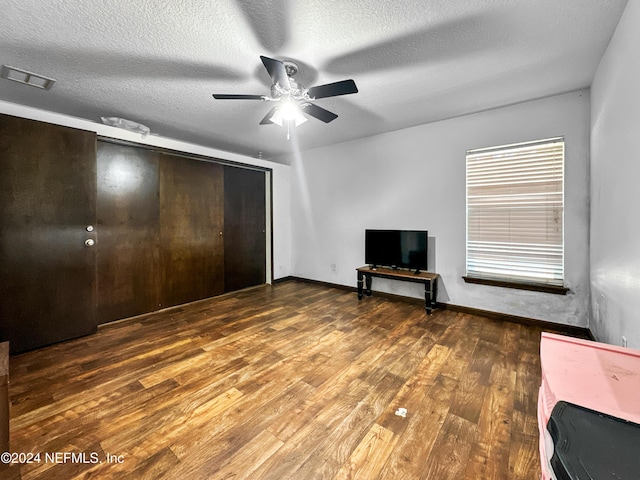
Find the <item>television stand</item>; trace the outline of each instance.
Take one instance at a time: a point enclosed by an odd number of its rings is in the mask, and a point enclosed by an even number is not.
[[[361,300],[364,294],[371,297],[372,293],[371,287],[373,277],[385,278],[424,284],[425,292],[425,310],[427,314],[431,314],[436,305],[437,289],[437,281],[440,275],[435,273],[416,271],[418,272],[380,267],[363,266],[356,269],[358,281],[358,299]]]

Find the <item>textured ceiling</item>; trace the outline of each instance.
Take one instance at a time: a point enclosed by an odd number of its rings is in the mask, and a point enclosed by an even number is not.
[[[0,79],[0,99],[99,122],[101,116],[126,118],[147,125],[155,134],[238,153],[267,158],[290,151],[296,144],[303,150],[587,87],[623,11],[625,0],[136,0],[1,0],[0,62],[57,79],[53,89],[46,91]],[[242,100],[213,100],[211,93],[269,94],[270,79],[258,56],[295,61],[301,68],[295,79],[308,87],[353,78],[358,86],[359,94],[316,100],[316,104],[340,115],[329,125],[313,118],[297,128],[293,139],[288,142],[285,128],[258,124],[273,105],[266,102]]]

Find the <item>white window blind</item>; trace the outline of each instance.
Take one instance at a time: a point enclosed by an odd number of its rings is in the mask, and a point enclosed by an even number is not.
[[[562,286],[564,274],[563,268],[564,138],[555,138],[539,141],[485,149],[467,151],[467,276],[516,282],[537,283]]]

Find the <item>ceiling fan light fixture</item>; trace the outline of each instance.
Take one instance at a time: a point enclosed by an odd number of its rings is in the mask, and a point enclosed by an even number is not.
[[[282,105],[276,109],[270,120],[272,122],[282,127],[285,124],[298,126],[306,122],[307,120],[296,103],[289,101],[284,101]]]

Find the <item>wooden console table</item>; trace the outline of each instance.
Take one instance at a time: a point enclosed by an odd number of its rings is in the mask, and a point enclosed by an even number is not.
[[[403,270],[396,270],[382,267],[372,268],[369,266],[364,266],[356,269],[358,278],[358,298],[360,301],[365,293],[368,297],[372,295],[371,284],[372,286],[372,277],[377,277],[419,283],[424,283],[425,293],[425,310],[427,314],[431,314],[433,307],[435,309],[437,293],[437,281],[439,277],[438,273],[422,272],[414,273],[413,271]]]

